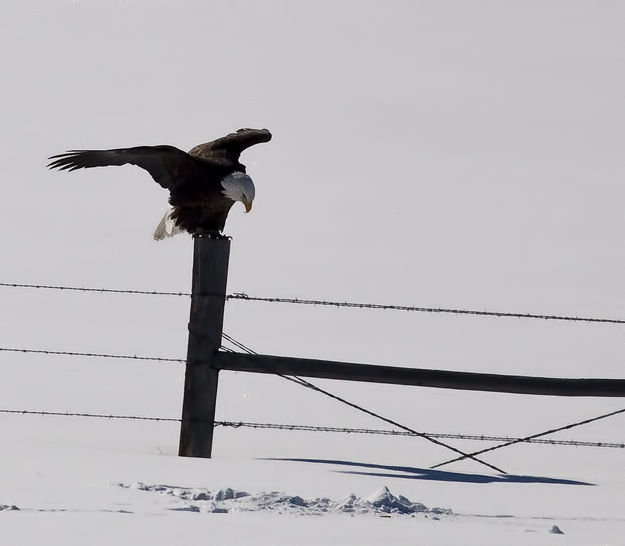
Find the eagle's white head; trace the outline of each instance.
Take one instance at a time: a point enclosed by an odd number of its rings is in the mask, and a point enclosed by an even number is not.
[[[223,188],[223,194],[228,198],[234,201],[240,201],[244,204],[246,212],[250,211],[252,207],[252,203],[255,196],[255,187],[251,178],[246,174],[242,172],[236,171],[224,177],[221,181]]]

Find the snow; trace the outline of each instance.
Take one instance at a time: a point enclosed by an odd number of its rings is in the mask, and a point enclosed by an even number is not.
[[[186,235],[155,244],[149,233],[165,211],[166,195],[145,173],[130,166],[55,174],[45,169],[46,157],[68,149],[170,144],[186,149],[246,126],[270,128],[275,138],[241,157],[258,188],[252,214],[234,206],[225,231],[232,236],[228,291],[260,295],[584,316],[625,317],[624,112],[624,6],[607,2],[394,2],[392,9],[379,2],[359,1],[185,3],[150,1],[102,3],[37,0],[0,3],[0,59],[4,75],[0,117],[0,179],[3,191],[2,282],[189,292],[192,244]],[[179,423],[114,420],[0,413],[0,525],[3,543],[21,545],[184,544],[197,541],[247,545],[625,544],[625,450],[518,444],[482,456],[509,474],[500,474],[471,461],[430,469],[453,454],[418,438],[219,427],[215,432],[213,459],[178,458]],[[259,353],[450,370],[559,377],[623,377],[623,326],[278,305],[237,300],[227,302],[224,330]],[[188,298],[10,289],[0,288],[0,346],[184,358],[187,339]],[[178,364],[0,352],[0,409],[180,417],[185,368]],[[418,431],[522,437],[622,408],[623,399],[540,397],[315,380],[321,387]],[[216,419],[363,428],[384,427],[372,418],[277,377],[221,373]],[[623,414],[555,434],[556,439],[623,442]],[[493,442],[448,439],[457,449],[479,450]]]
[[[332,541],[338,544],[412,543],[416,536],[435,544],[455,543],[460,536],[466,544],[505,542],[512,544],[540,544],[551,536],[554,524],[565,533],[567,544],[618,543],[625,530],[621,499],[624,487],[622,478],[615,479],[619,458],[604,470],[600,453],[592,457],[592,465],[583,466],[584,455],[579,454],[574,479],[551,476],[503,476],[465,471],[434,471],[405,465],[418,445],[398,450],[393,438],[380,440],[388,453],[381,458],[362,452],[357,460],[304,459],[296,460],[259,459],[254,456],[218,456],[210,460],[175,457],[176,427],[171,424],[92,422],[88,426],[79,418],[5,416],[1,420],[5,433],[0,463],[4,470],[1,504],[19,507],[19,511],[4,510],[0,515],[4,532],[18,545],[44,541],[48,544],[82,543],[105,544],[129,540],[157,544],[175,543],[180,532],[187,540],[200,540],[209,529],[215,540],[230,540],[237,544],[316,543]],[[274,441],[279,452],[288,441],[305,445],[306,432],[286,437],[258,431],[264,441]],[[562,448],[538,447],[540,457],[561,458]],[[218,448],[228,443],[227,435],[218,434]],[[348,442],[334,444],[334,451],[345,451]],[[317,435],[313,441],[325,443],[329,438]],[[380,458],[397,464],[382,463]]]
[[[287,494],[282,492],[263,492],[252,495],[246,492],[226,488],[213,491],[202,489],[188,489],[165,485],[147,485],[140,482],[130,484],[118,484],[122,487],[171,496],[178,502],[171,510],[216,513],[263,511],[273,511],[284,514],[313,516],[337,513],[364,514],[415,514],[452,515],[451,510],[438,508],[429,509],[421,503],[415,503],[402,496],[395,497],[386,486],[364,499],[352,494],[338,501],[323,497],[304,499],[300,496]]]

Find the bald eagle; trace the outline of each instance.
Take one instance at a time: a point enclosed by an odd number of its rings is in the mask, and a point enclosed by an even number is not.
[[[170,192],[169,202],[172,206],[158,225],[154,234],[156,240],[185,231],[197,235],[220,238],[230,209],[235,202],[241,201],[245,207],[246,212],[250,212],[255,195],[255,188],[251,178],[246,173],[246,167],[239,162],[240,154],[250,146],[270,141],[273,135],[266,129],[253,129],[245,128],[208,143],[197,145],[187,153],[175,147],[167,145],[134,147],[105,150],[74,150],[50,157],[49,168],[72,171],[82,168],[130,164],[136,165],[146,170],[158,184]]]

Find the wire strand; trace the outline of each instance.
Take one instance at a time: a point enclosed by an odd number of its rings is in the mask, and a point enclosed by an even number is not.
[[[168,358],[164,357],[129,355],[82,352],[48,350],[36,349],[16,348],[0,347],[0,352],[11,352],[33,354],[53,355],[76,356],[100,358],[123,359],[150,361],[165,362],[186,363],[186,359]]]
[[[144,290],[124,289],[98,288],[54,285],[29,284],[11,283],[0,283],[0,287],[24,288],[43,289],[63,291],[95,292],[100,293],[138,294],[145,295],[183,296],[189,297],[192,294],[185,292],[149,291]]]
[[[238,300],[262,302],[282,303],[306,305],[355,308],[364,309],[393,310],[411,312],[469,315],[480,316],[488,316],[504,318],[517,318],[580,322],[616,324],[625,324],[625,319],[601,318],[547,314],[526,313],[463,309],[436,307],[427,307],[400,305],[333,301],[309,299],[274,297],[265,297],[249,296],[243,292],[227,295],[227,300]]]
[[[104,414],[80,412],[43,411],[35,410],[26,410],[0,409],[0,413],[7,414],[30,415],[52,416],[73,417],[93,418],[114,420],[130,420],[151,421],[174,422],[180,422],[181,419],[174,418],[156,417],[144,416],[126,415]]]
[[[214,421],[215,426],[234,428],[268,429],[309,432],[322,432],[375,435],[412,437],[416,435],[410,432],[393,430],[339,427],[289,424],[266,423],[237,421]],[[427,432],[430,437],[478,441],[507,441],[520,440],[527,443],[561,446],[609,448],[625,449],[625,442],[618,443],[614,442],[596,442],[565,440],[525,439],[496,436],[476,435]],[[6,414],[94,418],[110,420],[129,420],[171,422],[179,423],[183,419],[175,418],[78,412],[31,410],[0,409],[0,413]]]
[[[241,292],[226,295],[226,300],[236,300],[260,302],[306,305],[379,310],[392,310],[410,312],[480,316],[486,316],[504,318],[536,319],[541,320],[612,324],[625,324],[625,319],[547,314],[495,311],[453,308],[369,303],[281,297],[270,297],[252,296]],[[53,285],[14,283],[0,283],[0,287],[44,289],[52,290],[107,293],[151,295],[191,297],[190,292],[154,291],[127,289],[119,289]]]

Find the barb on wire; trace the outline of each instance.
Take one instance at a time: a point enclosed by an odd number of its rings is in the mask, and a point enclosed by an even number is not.
[[[135,294],[148,295],[181,296],[190,296],[190,293],[180,292],[154,291],[127,289],[94,288],[88,287],[67,286],[55,285],[27,284],[9,283],[0,283],[0,287],[25,288],[44,289],[64,291],[94,292],[103,293]]]
[[[22,410],[0,409],[0,413],[8,414],[31,415],[52,416],[75,417],[93,418],[113,420],[130,420],[151,421],[174,422],[179,422],[182,420],[174,418],[156,417],[144,416],[126,415],[104,414],[80,412],[41,411],[31,410]]]
[[[565,430],[567,430],[596,421],[619,414],[625,413],[625,408],[611,412],[592,418],[587,419],[532,435],[522,438],[515,439],[504,443],[471,453],[470,455],[480,455],[484,453],[494,451],[508,446],[535,439],[544,436]],[[466,456],[462,456],[437,464],[429,468],[433,469],[468,458]]]
[[[297,304],[304,305],[339,307],[386,310],[393,310],[413,312],[452,314],[501,317],[565,321],[599,323],[620,324],[625,324],[625,319],[599,318],[559,315],[512,312],[460,309],[436,307],[429,307],[383,304],[348,302],[278,297],[266,297],[250,296],[244,293],[235,293],[227,296],[227,300],[239,300],[265,302]]]
[[[320,393],[360,411],[381,420],[405,431],[409,432],[430,442],[462,455],[467,456],[473,460],[498,472],[506,474],[506,472],[497,467],[478,458],[472,456],[454,447],[435,438],[433,438],[422,432],[418,432],[395,421],[382,416],[363,407],[349,401],[315,385],[297,376],[289,376],[281,374],[276,374],[285,379]],[[258,354],[227,334],[221,333],[224,338],[249,354]]]
[[[322,432],[395,436],[405,436],[414,437],[415,433],[394,430],[321,426],[290,424],[264,423],[239,421],[215,421],[213,425],[236,429],[241,428],[266,429],[311,432]],[[0,409],[0,413],[8,414],[23,415],[74,417],[96,418],[110,420],[128,420],[174,422],[182,422],[180,418],[155,417],[145,416],[75,412],[31,410]],[[525,442],[535,444],[543,444],[563,446],[613,448],[625,449],[625,443],[575,441],[571,440],[519,439]],[[427,432],[429,436],[437,438],[483,441],[510,441],[518,439],[509,437]]]
[[[538,319],[543,320],[577,322],[613,324],[625,324],[625,319],[547,314],[496,311],[435,307],[388,304],[366,303],[296,298],[251,296],[242,292],[227,294],[226,300],[236,300],[321,306],[345,308],[388,310],[441,314],[450,314],[480,316],[487,316],[505,318]],[[156,291],[125,289],[118,289],[36,284],[6,283],[0,283],[0,287],[48,289],[53,290],[108,293],[133,294],[190,297],[190,292]]]
[[[185,359],[170,358],[150,356],[127,355],[117,354],[94,353],[84,352],[64,351],[46,350],[36,349],[0,347],[0,352],[11,352],[35,354],[53,355],[74,356],[119,359],[126,359],[148,361],[186,363]]]
[[[216,421],[214,425],[237,428],[244,427],[258,429],[268,429],[313,432],[324,432],[394,436],[414,437],[419,435],[414,433],[400,430],[373,429],[306,425],[265,423],[220,421]],[[625,449],[625,442],[597,442],[566,440],[528,439],[481,435],[472,435],[457,433],[441,433],[425,432],[428,436],[436,438],[481,441],[510,441],[517,440],[532,444],[539,444],[563,446],[613,448]]]

